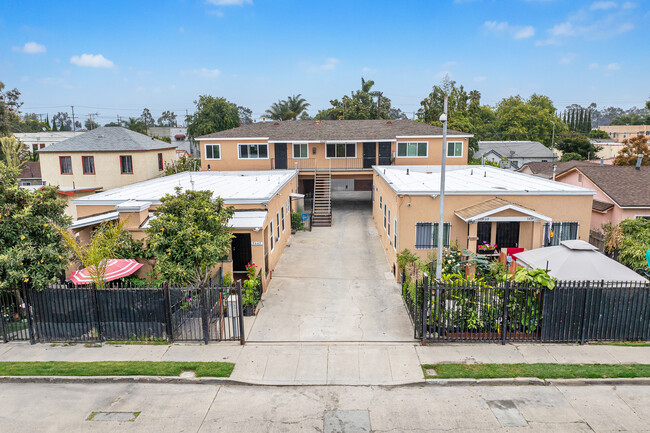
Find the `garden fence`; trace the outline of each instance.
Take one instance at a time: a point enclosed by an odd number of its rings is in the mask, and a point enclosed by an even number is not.
[[[0,291],[0,338],[5,342],[19,340],[35,342],[92,342],[115,341],[203,341],[206,345],[210,341],[234,340],[244,343],[244,328],[241,284],[231,287],[209,285],[203,288],[170,286],[164,283],[159,285],[148,286],[113,284],[104,289],[58,285],[39,291],[24,286],[17,289]]]
[[[588,341],[641,341],[650,340],[650,288],[647,284],[632,282],[605,283],[601,282],[558,282],[553,290],[549,289],[510,283],[476,283],[430,282],[425,279],[422,283],[409,287],[404,284],[403,297],[414,327],[414,338],[427,342],[471,341],[528,342],[575,342],[584,343]]]

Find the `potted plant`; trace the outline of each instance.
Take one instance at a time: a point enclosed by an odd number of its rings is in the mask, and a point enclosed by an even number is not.
[[[256,265],[253,263],[249,263],[245,266],[247,273],[247,278],[243,283],[242,299],[244,314],[244,316],[250,316],[254,315],[254,310],[258,300],[258,288],[261,283],[256,271]]]
[[[484,242],[484,243],[478,246],[477,251],[478,249],[478,254],[493,254],[498,246],[495,244],[491,244],[485,241]]]

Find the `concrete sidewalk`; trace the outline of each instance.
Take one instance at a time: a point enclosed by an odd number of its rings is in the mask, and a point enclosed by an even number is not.
[[[497,344],[441,344],[426,346],[407,343],[314,343],[248,344],[242,347],[236,343],[152,345],[106,345],[100,346],[31,344],[20,342],[0,345],[0,361],[72,361],[77,362],[100,361],[225,361],[236,363],[231,379],[244,382],[269,385],[394,385],[424,382],[420,364],[453,363],[566,363],[587,364],[596,363],[617,364],[650,363],[650,347],[611,346],[607,345],[509,344],[504,346]]]

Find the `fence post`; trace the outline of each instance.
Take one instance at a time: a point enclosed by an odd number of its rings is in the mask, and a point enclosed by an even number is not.
[[[427,318],[428,296],[424,295],[428,293],[429,280],[428,277],[424,274],[420,293],[421,291],[421,322],[421,345],[427,345]]]
[[[25,307],[26,315],[28,323],[28,329],[30,341],[30,344],[35,344],[34,332],[31,314],[32,309],[30,304],[31,292],[30,293],[31,288],[23,283],[23,289],[24,291],[23,296]]]
[[[585,291],[583,303],[582,317],[581,330],[581,338],[580,343],[582,346],[585,342],[586,320],[587,315],[586,312],[588,304],[587,303],[587,297],[589,296],[590,288],[590,281],[587,281]]]
[[[405,283],[406,279],[406,272],[404,268],[402,268],[401,279],[402,286]]]
[[[4,343],[8,343],[8,337],[6,327],[4,321],[3,306],[6,301],[5,302],[6,295],[1,289],[0,291],[0,326],[2,329],[3,341]]]
[[[203,282],[199,287],[199,299],[201,311],[202,328],[204,344],[208,345],[209,339],[209,324],[207,300],[206,288]]]
[[[502,327],[503,327],[502,332],[502,345],[506,344],[507,331],[508,323],[508,303],[509,299],[510,285],[509,281],[505,281],[504,288],[503,312]]]
[[[240,344],[243,345],[245,344],[245,338],[244,321],[243,308],[242,289],[242,285],[241,281],[238,281],[236,287],[238,302],[239,312],[238,316],[239,326],[239,330]]]
[[[100,312],[97,293],[97,288],[94,282],[91,286],[93,302],[93,307],[97,329],[98,337],[99,341],[104,341],[103,334],[103,330],[101,325],[101,321]]]
[[[167,282],[163,282],[163,294],[165,314],[166,331],[168,340],[171,344],[173,341],[173,330],[171,312],[171,304],[169,291],[169,287]]]

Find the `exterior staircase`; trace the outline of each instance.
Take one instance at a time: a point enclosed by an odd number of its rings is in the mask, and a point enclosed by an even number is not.
[[[316,169],[315,172],[314,195],[312,225],[314,227],[330,227],[332,222],[331,199],[331,170],[320,170]]]

